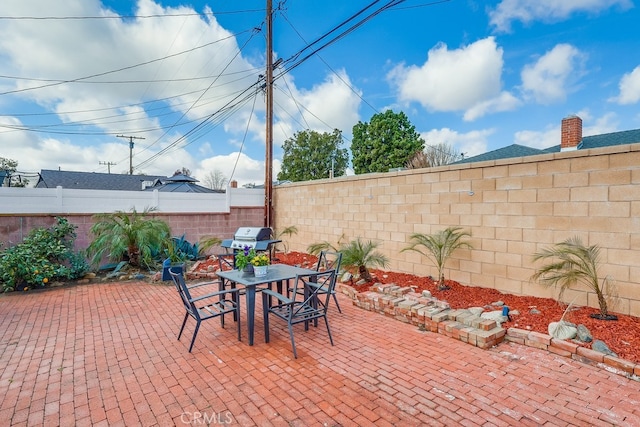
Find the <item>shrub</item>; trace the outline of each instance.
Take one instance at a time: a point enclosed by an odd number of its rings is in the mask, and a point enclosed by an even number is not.
[[[73,251],[73,243],[75,239],[75,226],[69,223],[66,218],[57,217],[55,225],[49,228],[37,228],[32,230],[22,243],[4,250],[0,255],[0,280],[4,291],[17,290],[26,290],[36,287],[45,287],[54,280],[75,279],[83,276],[88,270],[88,265],[82,253]]]

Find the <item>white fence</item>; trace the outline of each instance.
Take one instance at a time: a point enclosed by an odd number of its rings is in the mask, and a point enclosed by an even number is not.
[[[230,212],[231,207],[247,207],[264,206],[265,189],[228,188],[226,193],[196,193],[145,191],[82,190],[78,189],[50,188],[14,188],[0,187],[0,214],[85,214],[102,213],[118,211],[130,211],[134,208],[138,211],[142,211],[146,208],[153,207],[159,212],[172,213],[197,213]]]

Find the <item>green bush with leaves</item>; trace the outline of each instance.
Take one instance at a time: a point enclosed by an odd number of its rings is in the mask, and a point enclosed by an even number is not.
[[[98,214],[94,215],[95,223],[90,230],[95,237],[87,249],[92,265],[98,265],[105,255],[111,260],[118,262],[126,258],[129,264],[136,267],[144,265],[150,267],[154,264],[153,254],[163,254],[170,236],[170,228],[165,221],[150,216],[155,208],[147,208],[141,213],[134,209],[130,212],[117,211],[113,213]]]
[[[88,264],[82,252],[74,252],[73,245],[76,236],[75,231],[76,227],[68,222],[67,218],[57,217],[55,225],[49,228],[37,228],[32,230],[22,243],[6,249],[0,255],[0,280],[4,291],[19,290],[27,290],[31,288],[44,287],[55,280],[61,280],[76,279],[83,276],[88,270]]]
[[[455,250],[462,248],[467,248],[471,249],[472,247],[464,238],[470,237],[470,233],[464,230],[460,227],[450,227],[439,232],[429,235],[419,233],[415,233],[410,236],[411,244],[400,252],[413,251],[417,252],[431,260],[437,268],[438,272],[438,289],[443,290],[449,289],[445,284],[444,269],[447,261]]]

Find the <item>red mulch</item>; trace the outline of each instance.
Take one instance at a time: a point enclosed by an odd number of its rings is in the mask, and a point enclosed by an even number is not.
[[[512,320],[502,324],[506,328],[514,327],[548,334],[548,323],[560,320],[567,306],[552,299],[508,294],[492,289],[461,285],[457,282],[448,280],[449,290],[443,291],[438,290],[437,285],[430,277],[422,277],[409,274],[386,271],[372,270],[374,282],[352,287],[359,291],[368,291],[375,282],[387,284],[391,283],[404,287],[413,286],[417,292],[428,289],[436,299],[448,302],[452,308],[486,307],[497,301],[503,301],[510,309]],[[640,318],[616,313],[618,321],[592,319],[589,315],[600,312],[592,307],[573,307],[564,320],[577,324],[584,324],[595,338],[601,340],[621,358],[636,363],[640,363]],[[310,267],[315,265],[317,258],[309,254],[297,252],[277,253],[275,262]],[[532,308],[539,310],[542,314],[530,314]],[[520,314],[514,315],[514,310]]]

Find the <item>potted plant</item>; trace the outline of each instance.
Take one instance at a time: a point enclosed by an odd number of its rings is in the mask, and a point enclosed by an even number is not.
[[[244,246],[243,250],[237,252],[235,258],[235,267],[239,270],[247,272],[251,272],[253,267],[254,266],[250,263],[257,254],[256,251],[248,246]]]
[[[264,252],[260,254],[256,254],[251,260],[251,264],[253,267],[255,277],[263,277],[267,274],[268,266],[270,262],[269,257]]]

